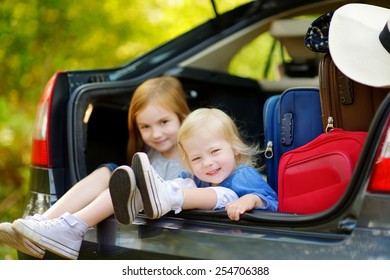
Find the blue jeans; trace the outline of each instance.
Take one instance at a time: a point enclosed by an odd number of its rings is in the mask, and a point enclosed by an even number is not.
[[[107,167],[109,170],[111,174],[118,166],[117,164],[113,163],[104,163],[106,164],[101,164],[97,169],[101,168],[102,167]]]

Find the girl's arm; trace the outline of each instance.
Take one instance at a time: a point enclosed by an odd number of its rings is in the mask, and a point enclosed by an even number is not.
[[[195,209],[210,210],[214,209],[215,206],[217,202],[217,195],[215,191],[211,188],[183,188],[184,203],[182,207],[183,210],[190,209]]]

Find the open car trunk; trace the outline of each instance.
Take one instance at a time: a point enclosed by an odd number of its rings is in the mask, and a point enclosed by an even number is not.
[[[128,109],[132,95],[138,84],[127,81],[107,84],[98,84],[82,87],[73,95],[71,112],[68,124],[69,135],[74,135],[70,142],[71,146],[69,156],[74,165],[72,169],[73,179],[76,183],[103,163],[112,162],[119,165],[129,163],[126,154],[127,142],[129,138],[127,126]],[[262,146],[264,139],[262,116],[263,104],[270,93],[263,92],[257,82],[253,80],[225,74],[203,70],[186,68],[177,68],[167,73],[176,77],[182,82],[187,97],[187,101],[191,110],[201,107],[217,107],[228,113],[236,122],[245,140],[249,143],[256,143]],[[259,166],[263,161],[259,159]]]

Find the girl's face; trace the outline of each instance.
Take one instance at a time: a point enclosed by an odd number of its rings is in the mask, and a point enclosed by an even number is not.
[[[218,185],[232,173],[236,167],[235,158],[237,154],[229,143],[219,134],[208,131],[197,134],[193,137],[190,137],[181,143],[188,158],[188,162],[195,176],[199,178],[200,180],[211,183],[213,185]]]
[[[136,118],[136,123],[144,143],[162,154],[167,159],[178,159],[178,152],[176,144],[176,139],[180,125],[180,121],[177,114],[153,102],[146,106],[144,110],[140,111]]]

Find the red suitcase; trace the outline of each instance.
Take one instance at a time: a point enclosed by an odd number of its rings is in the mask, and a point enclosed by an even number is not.
[[[357,162],[365,140],[367,132],[357,132],[345,131],[341,129],[335,129],[330,132],[322,134],[310,142],[298,148],[285,153],[281,158],[279,166],[278,187],[278,193],[279,211],[300,214],[310,214],[320,212],[332,206],[337,202],[344,192],[349,182]]]

